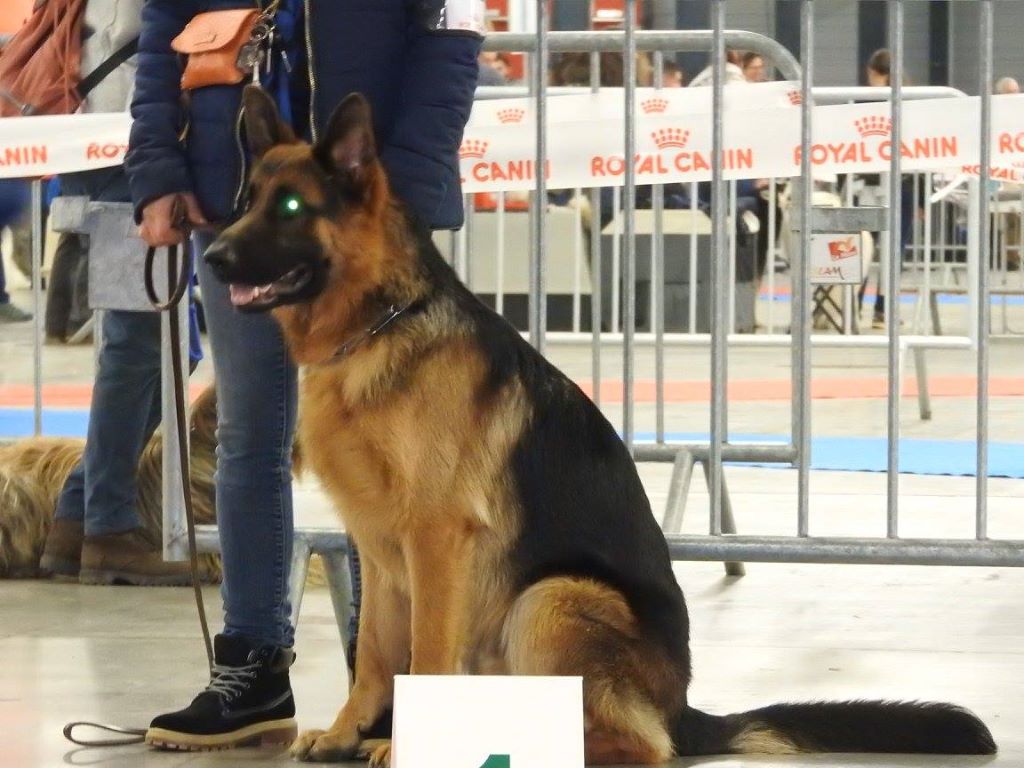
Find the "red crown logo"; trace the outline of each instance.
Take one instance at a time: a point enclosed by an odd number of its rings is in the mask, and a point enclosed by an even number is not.
[[[853,121],[854,125],[859,134],[863,137],[875,135],[880,136],[886,136],[890,135],[892,127],[892,122],[891,118],[883,116],[870,116]]]
[[[665,113],[669,103],[668,100],[660,98],[652,98],[641,101],[641,107],[644,113],[648,114],[655,113]]]
[[[525,110],[520,108],[507,108],[499,110],[497,114],[499,121],[504,124],[513,123],[520,123],[525,115]]]
[[[830,256],[833,261],[839,260],[856,256],[859,253],[852,236],[844,240],[837,240],[829,241],[828,245]]]
[[[663,149],[671,147],[684,148],[688,141],[691,131],[678,128],[664,128],[652,132],[651,136],[659,149]]]
[[[798,105],[802,104],[802,96],[800,91],[795,90],[791,90],[787,92],[787,97],[789,101],[793,105]]]
[[[465,139],[459,149],[459,154],[460,158],[482,158],[486,153],[489,146],[489,142],[484,140]]]

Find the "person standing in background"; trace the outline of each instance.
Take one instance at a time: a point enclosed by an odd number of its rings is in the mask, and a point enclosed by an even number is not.
[[[276,321],[268,314],[245,314],[233,309],[227,286],[217,281],[203,258],[196,259],[214,360],[218,405],[216,505],[223,566],[224,630],[214,638],[215,662],[208,685],[185,708],[155,717],[146,738],[151,745],[180,749],[211,749],[287,741],[298,731],[288,669],[294,660],[289,585],[293,527],[291,480],[291,449],[297,409],[297,376]],[[260,80],[297,136],[314,140],[336,106],[351,92],[361,92],[372,107],[376,144],[392,190],[422,222],[433,229],[457,229],[464,221],[457,150],[473,103],[484,22],[483,0],[283,0],[262,5],[275,29],[269,61],[260,67]],[[242,83],[216,83],[192,89],[183,105],[181,59],[170,44],[199,14],[256,6],[239,0],[149,0],[144,4],[132,129],[126,163],[142,237],[153,248],[184,242],[193,227],[197,255],[212,242],[217,231],[244,211],[249,159],[236,128],[240,123]],[[389,735],[388,713],[377,723],[366,723],[368,733]],[[187,212],[187,224],[175,220],[171,214],[179,206]],[[358,608],[360,571],[354,568],[353,585]],[[182,126],[190,126],[183,144]]]
[[[15,223],[21,212],[25,207],[28,195],[26,184],[19,180],[0,180],[0,236],[4,228]],[[12,303],[6,289],[6,281],[2,253],[0,253],[0,323],[23,322],[31,319],[32,315],[21,309]],[[9,39],[9,35],[0,35],[0,51]]]
[[[913,176],[904,175],[900,186],[901,234],[900,249],[898,253],[889,255],[889,257],[902,260],[905,249],[911,241],[914,217],[913,204]],[[866,78],[869,86],[891,88],[891,53],[886,49],[880,49],[873,53],[866,66]],[[885,328],[885,278],[880,268],[877,293],[872,316],[872,328],[879,330]],[[862,299],[866,288],[866,277],[859,293]],[[898,300],[894,308],[894,317],[899,318],[898,309],[899,305]],[[880,242],[879,233],[875,233],[876,242]],[[888,189],[879,191],[884,195],[888,195]],[[909,84],[904,77],[904,86]]]
[[[142,450],[157,427],[161,414],[161,360],[160,317],[158,313],[109,310],[102,312],[101,344],[91,402],[86,444],[81,461],[72,471],[61,492],[39,566],[44,572],[93,584],[186,585],[190,577],[187,563],[164,562],[160,542],[147,539],[136,508],[136,471]],[[81,108],[85,112],[124,112],[130,103],[136,68],[136,51],[143,0],[88,0],[83,17],[81,71],[85,75],[117,56],[125,60],[90,91]],[[62,194],[88,196],[91,201],[125,203],[132,199],[123,166],[62,175]],[[87,235],[72,235],[77,239],[88,241]]]
[[[4,227],[15,222],[24,207],[27,199],[27,185],[19,180],[0,180],[0,235]],[[0,253],[0,323],[24,322],[32,319],[32,315],[13,304],[11,298],[6,289],[6,278],[2,255]]]

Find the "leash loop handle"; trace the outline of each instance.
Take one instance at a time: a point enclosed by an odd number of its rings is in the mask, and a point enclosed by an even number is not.
[[[168,276],[171,295],[165,303],[160,300],[155,287],[153,273],[157,248],[149,247],[146,252],[145,263],[144,280],[147,297],[157,311],[168,311],[176,307],[185,295],[191,277],[190,260],[186,258],[182,260],[180,269],[176,268],[178,260],[178,245],[170,245],[168,249]]]
[[[155,259],[158,248],[149,246],[145,255],[144,284],[148,299],[157,311],[169,311],[179,304],[188,288],[191,277],[190,259],[186,258],[182,260],[180,270],[177,268],[178,258],[178,245],[169,245],[168,250],[168,288],[171,294],[166,302],[161,301],[156,290],[154,280],[154,269]],[[173,228],[181,232],[188,232],[188,221],[187,210],[181,197],[175,197],[171,209],[171,217]]]
[[[133,745],[144,741],[146,729],[130,728],[106,724],[94,723],[86,721],[75,721],[65,725],[63,729],[63,735],[69,741],[77,745],[85,747],[104,747]],[[73,735],[75,727],[84,727],[96,729],[123,735],[119,738],[93,739],[78,738]]]

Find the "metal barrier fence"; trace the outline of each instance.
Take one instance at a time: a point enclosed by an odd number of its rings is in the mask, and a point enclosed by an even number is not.
[[[673,558],[706,560],[999,565],[1024,565],[1024,542],[990,541],[987,532],[987,488],[990,205],[989,196],[976,191],[988,188],[991,114],[992,0],[980,2],[981,161],[978,181],[968,182],[969,241],[964,244],[941,241],[937,247],[946,279],[953,273],[951,253],[962,252],[972,281],[968,287],[955,287],[971,296],[971,333],[960,338],[902,334],[897,319],[901,282],[901,224],[898,204],[887,205],[884,280],[886,291],[886,337],[812,337],[810,331],[809,247],[815,220],[811,197],[812,181],[810,157],[813,100],[888,99],[891,106],[893,146],[900,146],[903,103],[908,94],[925,98],[962,96],[956,89],[922,89],[916,94],[902,86],[904,0],[889,0],[893,88],[877,91],[815,90],[813,80],[814,0],[801,0],[801,61],[799,65],[773,41],[750,33],[724,29],[727,0],[713,0],[711,32],[637,32],[633,25],[635,2],[627,2],[623,32],[582,33],[548,32],[541,26],[535,35],[492,35],[485,44],[489,50],[534,53],[530,92],[538,99],[536,168],[543,168],[546,157],[543,123],[549,93],[543,76],[549,52],[590,51],[592,62],[592,90],[597,91],[597,52],[622,51],[624,63],[625,158],[634,157],[635,51],[712,51],[713,123],[711,233],[712,270],[710,335],[664,333],[664,252],[661,246],[660,187],[654,186],[652,258],[652,332],[637,335],[635,323],[636,225],[634,214],[636,180],[630,162],[625,163],[620,264],[615,277],[621,277],[621,318],[614,316],[617,333],[601,332],[599,289],[592,288],[591,313],[592,379],[599,383],[601,345],[621,344],[623,356],[623,438],[638,461],[667,461],[675,463],[664,527]],[[801,87],[801,175],[793,185],[799,248],[792,261],[791,336],[731,336],[731,284],[727,219],[731,194],[721,168],[725,45],[761,53]],[[887,350],[887,533],[885,538],[825,538],[809,536],[810,408],[810,351],[814,345],[886,346]],[[913,349],[920,379],[925,378],[923,351],[929,347],[976,348],[978,384],[975,539],[899,539],[899,452],[902,356]],[[726,350],[729,344],[792,346],[793,414],[791,439],[787,445],[732,444],[728,438]],[[798,471],[795,537],[737,536],[723,474],[723,463],[742,461],[791,463]],[[711,359],[710,441],[706,444],[670,444],[664,440],[664,353],[673,344],[710,344]],[[548,191],[540,173],[532,197],[528,327],[530,341],[542,351],[548,343],[580,342],[580,298],[573,290],[573,332],[547,332],[545,279],[546,219],[538,213]],[[635,444],[634,357],[638,344],[655,345],[657,437],[655,444]],[[706,466],[711,502],[708,536],[679,534],[683,505],[695,462]],[[935,292],[954,287],[932,284],[932,205],[926,205],[925,231],[916,233],[910,253],[921,260],[922,283],[913,330],[921,330],[921,307],[929,307]],[[887,201],[900,200],[901,152],[891,152]],[[596,236],[591,239],[590,276],[600,286],[602,266]],[[453,247],[453,258],[466,276],[469,235]],[[947,196],[935,195],[943,239],[950,210]],[[932,195],[930,173],[915,184],[918,196]],[[595,190],[591,192],[591,216],[601,206]],[[927,417],[927,391],[920,394],[923,417]],[[508,258],[500,246],[498,259]]]

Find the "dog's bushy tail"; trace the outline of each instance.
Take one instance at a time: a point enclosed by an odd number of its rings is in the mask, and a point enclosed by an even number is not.
[[[0,447],[0,578],[34,577],[38,575],[38,563],[60,491],[73,466],[79,461],[82,451],[82,441],[64,438],[34,437]]]
[[[768,753],[773,754],[828,752],[875,753],[992,754],[997,750],[992,735],[982,721],[969,711],[951,704],[914,702],[849,701],[787,704],[778,704],[733,715],[715,716],[688,707],[676,721],[673,735],[677,753],[683,755],[736,754]]]
[[[0,578],[35,577],[38,572],[38,564],[52,514],[52,501],[36,483],[7,467],[0,466]]]

